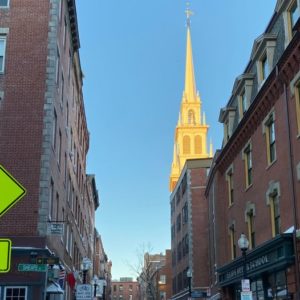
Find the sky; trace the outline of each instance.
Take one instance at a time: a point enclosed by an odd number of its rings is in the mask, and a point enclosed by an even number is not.
[[[184,88],[186,33],[185,0],[77,0],[77,9],[81,46],[80,50],[81,62],[84,75],[84,99],[90,138],[90,147],[88,155],[87,172],[96,175],[96,181],[100,199],[100,206],[96,213],[96,227],[101,236],[105,251],[112,263],[112,275],[115,280],[121,277],[136,277],[130,266],[135,265],[138,259],[137,251],[145,244],[150,244],[153,253],[165,252],[170,246],[170,217],[168,185],[173,152],[174,132],[178,117],[182,93]],[[254,40],[263,33],[273,13],[276,0],[190,0],[190,7],[194,13],[191,20],[191,29],[196,82],[202,102],[202,109],[206,114],[206,120],[210,128],[208,134],[214,145],[214,150],[221,148],[223,129],[218,120],[220,109],[225,106],[230,96],[235,78],[242,74],[249,60]]]

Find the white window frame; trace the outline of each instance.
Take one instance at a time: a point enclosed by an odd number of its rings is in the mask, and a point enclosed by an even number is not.
[[[7,292],[7,289],[25,289],[25,300],[27,300],[28,294],[28,287],[26,286],[4,286],[4,297],[3,299],[5,300],[7,295],[6,296]]]
[[[10,2],[10,0],[7,0],[7,5],[5,6],[1,6],[0,4],[0,8],[9,8]]]
[[[5,69],[5,60],[6,54],[5,56],[6,52],[6,36],[4,35],[0,35],[0,40],[3,41],[4,41],[4,46],[3,57],[3,61],[2,68],[0,68],[0,74],[3,74]]]

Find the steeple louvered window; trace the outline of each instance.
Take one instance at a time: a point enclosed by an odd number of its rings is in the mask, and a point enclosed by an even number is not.
[[[195,136],[194,147],[195,145],[195,151],[194,149],[195,154],[201,154],[202,152],[202,139],[200,135],[196,135],[198,136]]]
[[[194,125],[195,123],[195,114],[193,110],[189,110],[188,115],[188,124]]]
[[[183,139],[183,154],[190,154],[190,137],[188,136],[184,136]]]

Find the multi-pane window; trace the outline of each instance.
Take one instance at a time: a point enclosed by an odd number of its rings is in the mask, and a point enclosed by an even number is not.
[[[266,123],[266,130],[267,148],[267,154],[268,164],[270,164],[275,160],[276,156],[276,150],[275,145],[276,147],[275,138],[275,125],[274,118],[273,114],[272,114]]]
[[[178,214],[176,224],[177,232],[181,230],[181,213],[179,213],[179,216]]]
[[[297,0],[295,0],[291,7],[290,12],[289,10],[290,16],[290,21],[291,29],[293,28],[299,18],[300,14],[299,12],[299,8],[297,2]]]
[[[177,260],[180,261],[182,257],[182,247],[181,242],[179,242],[177,248]]]
[[[9,300],[26,300],[27,298],[27,288],[25,287],[5,287],[4,292],[4,298],[2,299]]]
[[[249,245],[250,249],[253,249],[255,246],[255,238],[254,221],[254,213],[252,209],[251,211],[247,213],[248,231],[249,241]]]
[[[52,136],[52,141],[53,147],[55,150],[56,146],[56,138],[57,122],[57,115],[55,109],[54,112],[53,121]]]
[[[175,225],[173,224],[171,228],[171,239],[173,240],[175,237]]]
[[[248,145],[246,149],[244,151],[245,163],[246,187],[249,187],[252,183],[252,154],[251,145]]]
[[[52,179],[51,179],[50,183],[49,196],[49,210],[48,215],[49,213],[49,218],[51,221],[52,216],[53,206],[53,199],[54,187],[54,183]]]
[[[8,7],[9,5],[9,0],[0,0],[0,7]]]
[[[246,94],[245,90],[245,88],[239,98],[239,109],[240,119],[242,118],[248,108],[248,106]]]
[[[3,73],[4,71],[5,54],[6,42],[6,38],[1,36],[0,37],[0,73]]]
[[[188,206],[186,201],[182,209],[182,216],[183,220],[182,220],[183,222],[181,223],[186,224],[188,220]]]
[[[234,195],[233,182],[233,173],[232,169],[230,169],[227,174],[226,178],[227,180],[228,192],[229,206],[233,204],[234,202],[234,198],[233,193]]]
[[[298,131],[298,135],[300,135],[300,82],[298,82],[297,86],[296,84],[295,92],[296,108],[297,124]]]
[[[62,140],[62,134],[60,130],[59,129],[58,143],[57,156],[57,160],[59,167],[61,163],[61,156]]]
[[[234,259],[236,258],[236,248],[235,233],[235,229],[234,225],[231,225],[229,229],[230,231],[230,238],[231,254],[231,258]]]
[[[273,191],[275,192],[271,195],[270,196],[271,213],[272,225],[272,232],[273,236],[280,234],[281,223],[280,212],[279,201],[279,197],[277,191]]]

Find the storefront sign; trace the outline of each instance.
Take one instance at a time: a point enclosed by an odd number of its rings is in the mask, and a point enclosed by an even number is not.
[[[252,292],[250,291],[248,292],[241,292],[241,300],[252,300],[253,299],[252,294]]]
[[[250,292],[250,280],[248,279],[242,279],[241,284],[242,288],[242,292]]]
[[[76,299],[79,300],[91,300],[92,298],[92,286],[89,284],[78,284],[76,288]]]

